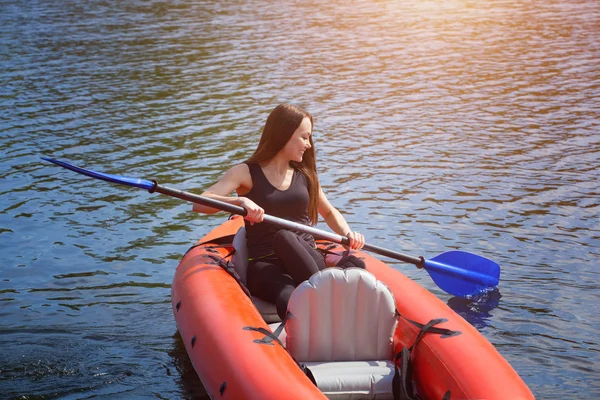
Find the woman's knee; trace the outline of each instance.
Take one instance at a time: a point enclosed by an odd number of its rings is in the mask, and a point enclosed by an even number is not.
[[[282,229],[277,232],[274,236],[273,241],[273,245],[275,248],[279,248],[282,246],[287,246],[292,241],[297,241],[297,235],[294,233],[290,231]]]

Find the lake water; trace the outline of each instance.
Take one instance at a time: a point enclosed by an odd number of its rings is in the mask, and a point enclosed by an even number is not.
[[[500,288],[486,297],[470,301],[453,298],[439,290],[425,273],[400,262],[389,262],[439,296],[480,330],[502,352],[539,399],[600,398],[600,316],[600,2],[594,0],[412,1],[173,1],[107,0],[73,1],[0,1],[0,363],[0,397],[24,399],[135,398],[201,398],[204,392],[183,349],[171,311],[170,284],[178,261],[193,242],[223,221],[225,216],[196,216],[183,201],[92,180],[41,161],[39,156],[52,156],[95,170],[156,180],[168,186],[199,192],[253,152],[268,112],[282,101],[300,105],[315,115],[314,136],[321,182],[330,201],[342,211],[353,228],[364,233],[369,243],[428,258],[453,248],[480,254],[502,265]]]

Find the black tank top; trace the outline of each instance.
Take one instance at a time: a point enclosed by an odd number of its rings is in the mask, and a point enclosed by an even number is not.
[[[243,196],[248,198],[264,209],[265,213],[274,216],[306,225],[310,225],[308,215],[309,195],[306,177],[299,170],[294,170],[292,181],[288,189],[282,190],[275,188],[267,179],[260,165],[247,163],[253,183],[253,188]],[[282,228],[268,223],[260,223],[252,225],[246,220],[245,225],[247,236],[248,255],[250,259],[255,259],[268,256],[273,254],[273,237]],[[314,239],[310,234],[295,232],[310,244],[314,247]]]

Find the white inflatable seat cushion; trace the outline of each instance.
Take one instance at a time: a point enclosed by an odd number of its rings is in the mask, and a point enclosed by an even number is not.
[[[246,285],[247,281],[248,254],[247,249],[247,243],[246,232],[245,227],[241,227],[236,233],[232,242],[232,245],[235,250],[232,256],[232,261],[234,268],[240,277],[244,285]]]
[[[333,267],[325,269],[315,274],[308,280],[299,285],[292,294],[288,306],[289,315],[286,321],[286,349],[298,362],[310,362],[392,360],[393,337],[397,322],[396,307],[393,295],[385,285],[376,279],[374,275],[364,269],[356,268],[341,269]]]
[[[303,362],[311,371],[319,388],[330,400],[335,399],[374,399],[381,400],[386,399],[393,400],[392,383],[395,370],[393,362],[388,360],[381,361],[356,361],[334,362]]]

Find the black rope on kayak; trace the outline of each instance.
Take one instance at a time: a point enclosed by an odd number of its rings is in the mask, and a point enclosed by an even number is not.
[[[208,241],[195,244],[189,248],[186,252],[184,256],[192,250],[197,247],[205,246],[207,247],[207,251],[209,249],[223,248],[228,247],[232,247],[232,243],[235,235],[229,235],[218,238],[212,239]],[[214,244],[214,246],[206,246],[207,244]]]
[[[273,333],[274,336],[278,338],[281,334],[285,327],[285,325],[289,315],[291,315],[288,310],[284,316],[280,324],[277,328]]]
[[[394,400],[416,400],[420,399],[417,393],[416,388],[412,379],[412,365],[411,360],[413,351],[416,346],[427,333],[440,334],[442,338],[447,338],[460,335],[461,331],[454,331],[447,329],[434,326],[448,321],[446,318],[431,319],[427,324],[422,324],[404,317],[397,313],[403,318],[420,329],[420,330],[413,344],[409,347],[404,347],[401,352],[397,353],[394,359],[395,368],[395,372],[392,383],[393,397]],[[442,400],[450,400],[450,391],[447,391]],[[400,359],[401,369],[398,368],[398,362]]]

